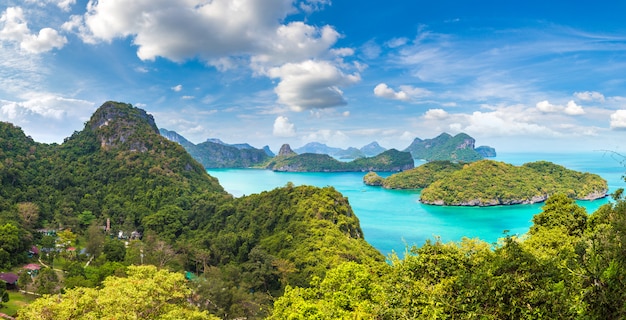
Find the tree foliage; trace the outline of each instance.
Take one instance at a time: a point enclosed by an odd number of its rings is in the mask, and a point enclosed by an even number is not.
[[[187,301],[191,293],[182,274],[159,270],[153,266],[135,266],[128,268],[128,277],[109,277],[103,283],[101,288],[86,288],[82,287],[71,289],[60,295],[48,295],[37,300],[19,311],[19,319],[52,319],[56,320],[67,319],[209,319],[217,319],[207,313],[198,310]]]
[[[432,183],[421,192],[420,201],[430,204],[482,206],[541,202],[546,200],[550,195],[561,193],[576,199],[593,199],[605,196],[608,189],[607,182],[598,175],[573,171],[552,163],[544,161],[533,162],[518,166],[490,160],[481,160],[464,166],[462,170],[455,171]]]

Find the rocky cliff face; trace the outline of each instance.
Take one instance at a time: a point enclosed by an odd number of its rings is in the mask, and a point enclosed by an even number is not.
[[[280,149],[278,155],[279,156],[285,156],[296,155],[296,151],[295,153],[291,148],[289,144],[283,144]]]
[[[96,134],[102,148],[106,149],[119,148],[142,152],[149,150],[147,143],[149,140],[148,136],[154,134],[160,134],[152,115],[147,114],[143,109],[136,108],[129,104],[109,101],[103,104],[92,116],[87,125]]]

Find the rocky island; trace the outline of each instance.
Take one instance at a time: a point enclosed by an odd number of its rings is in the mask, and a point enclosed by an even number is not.
[[[286,144],[281,147],[279,154],[265,165],[264,168],[276,171],[287,172],[358,172],[377,171],[396,172],[410,169],[414,167],[414,161],[409,152],[403,152],[393,149],[388,150],[374,157],[365,158],[361,158],[348,162],[341,162],[326,154],[318,154],[310,153],[298,154],[291,150],[290,145]]]
[[[421,203],[435,205],[458,206],[486,206],[539,203],[545,201],[550,195],[561,193],[578,200],[593,200],[605,197],[608,191],[608,183],[598,175],[570,170],[562,166],[546,161],[539,161],[517,166],[491,160],[482,160],[473,163],[461,165],[448,162],[431,162],[411,170],[395,174],[387,178],[382,178],[373,173],[368,173],[364,178],[364,182],[369,185],[379,185],[386,188],[413,189],[423,188],[420,198]]]

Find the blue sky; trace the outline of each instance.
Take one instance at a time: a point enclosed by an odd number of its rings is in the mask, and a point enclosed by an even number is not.
[[[257,147],[268,145],[275,151],[285,142],[296,148],[314,140],[336,147],[361,146],[375,140],[385,147],[403,149],[415,138],[433,138],[442,132],[471,134],[479,145],[490,145],[501,151],[589,151],[606,149],[625,153],[626,114],[626,2],[516,1],[429,1],[221,0],[4,0],[0,6],[0,120],[15,123],[38,142],[59,142],[83,126],[95,109],[107,100],[128,102],[153,114],[159,127],[176,131],[195,143],[216,137],[228,143],[249,143]]]

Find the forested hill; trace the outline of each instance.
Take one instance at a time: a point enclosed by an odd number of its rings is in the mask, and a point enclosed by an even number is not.
[[[51,252],[43,261],[69,272],[64,279],[38,278],[26,288],[42,293],[56,293],[63,288],[99,286],[106,276],[125,273],[126,267],[133,264],[150,264],[176,271],[188,270],[200,276],[194,284],[194,305],[225,318],[243,317],[260,318],[270,310],[273,297],[279,296],[286,285],[307,286],[314,276],[323,277],[326,270],[346,261],[366,263],[382,262],[385,258],[364,240],[358,220],[344,197],[332,188],[298,187],[289,185],[267,193],[234,199],[179,145],[161,136],[153,118],[144,111],[124,103],[106,102],[95,112],[82,131],[77,131],[61,144],[40,144],[25,136],[21,129],[7,123],[0,123],[0,271],[6,271],[29,262],[27,254],[33,244]],[[43,236],[39,229],[56,231],[63,236],[63,248],[70,246],[85,250],[85,254],[50,251],[56,247],[54,237]],[[135,230],[142,238],[128,241]],[[103,231],[108,219],[112,228],[107,232]]]
[[[608,188],[607,181],[595,174],[574,171],[553,163],[545,161],[539,161],[517,166],[496,161],[484,160],[465,165],[462,169],[451,172],[429,185],[421,192],[420,201],[427,204],[465,206],[485,206],[519,204],[529,204],[543,202],[551,195],[560,193],[575,199],[590,200],[601,198],[607,195]]]
[[[276,171],[295,172],[356,172],[379,171],[389,171],[393,172],[406,170],[414,167],[414,160],[408,152],[402,152],[394,149],[390,149],[376,156],[368,158],[361,158],[348,162],[342,162],[337,160],[326,154],[317,154],[311,153],[297,154],[292,151],[289,153],[282,152],[266,164],[265,168]],[[286,149],[289,145],[284,145],[281,150]]]
[[[206,168],[248,168],[265,162],[273,156],[273,155],[267,146],[262,149],[257,149],[247,144],[238,144],[232,145],[226,144],[218,139],[210,139],[204,142],[198,144],[194,144],[175,132],[164,129],[159,129],[161,135],[172,141],[176,142],[182,145],[189,154]]]
[[[415,159],[422,159],[430,161],[445,160],[459,162],[470,162],[483,159],[483,155],[475,149],[475,139],[464,133],[460,133],[454,136],[447,133],[443,133],[432,139],[428,139],[422,140],[417,138],[403,151],[410,152]],[[495,148],[493,151],[495,155]]]

